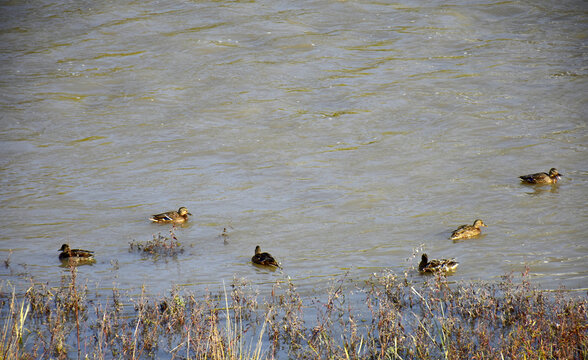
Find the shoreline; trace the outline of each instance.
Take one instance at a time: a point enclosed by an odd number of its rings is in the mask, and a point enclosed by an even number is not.
[[[386,272],[375,274],[360,284],[343,277],[332,282],[323,296],[301,296],[292,280],[275,281],[269,294],[260,295],[259,289],[246,279],[236,278],[220,292],[201,295],[176,287],[163,296],[125,297],[115,287],[110,298],[92,298],[87,284],[81,284],[76,267],[72,267],[68,279],[58,288],[34,283],[23,295],[7,289],[10,284],[3,283],[1,296],[2,334],[1,351],[5,358],[23,359],[42,358],[194,358],[198,359],[363,358],[419,359],[460,358],[548,358],[581,359],[588,357],[588,296],[572,294],[566,291],[538,290],[530,282],[528,272],[516,277],[512,274],[505,275],[500,282],[449,282],[445,276],[429,276],[418,279]]]

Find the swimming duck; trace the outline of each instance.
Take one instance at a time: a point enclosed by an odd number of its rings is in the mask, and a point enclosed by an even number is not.
[[[556,168],[551,168],[549,173],[538,173],[520,176],[519,177],[523,183],[532,184],[555,184],[563,175],[558,172]]]
[[[157,223],[176,223],[178,224],[183,223],[188,220],[188,215],[192,215],[186,207],[181,207],[176,211],[171,211],[158,214],[151,216],[150,220]]]
[[[280,266],[277,262],[269,253],[265,252],[262,253],[259,245],[257,245],[255,249],[255,253],[251,260],[254,263],[259,265],[270,266],[280,267]]]
[[[480,227],[487,227],[481,219],[477,219],[472,225],[463,225],[459,226],[456,230],[452,232],[452,234],[450,238],[451,240],[466,239],[479,235],[481,231]]]
[[[424,273],[443,272],[454,271],[457,267],[459,263],[452,259],[438,259],[440,260],[435,259],[428,261],[427,254],[423,254],[422,259],[418,267],[419,271]]]
[[[84,260],[88,261],[90,260],[94,260],[93,255],[93,251],[84,250],[80,249],[70,249],[69,244],[63,244],[58,251],[62,251],[59,255],[59,259],[63,261],[66,260],[82,261]]]

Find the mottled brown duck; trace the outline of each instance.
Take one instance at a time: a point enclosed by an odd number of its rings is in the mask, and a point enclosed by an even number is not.
[[[94,261],[94,253],[93,251],[78,249],[71,249],[68,244],[63,244],[58,251],[62,251],[59,255],[59,259],[63,261],[69,260],[76,261]]]
[[[523,183],[530,184],[555,184],[563,175],[558,172],[556,168],[551,168],[548,174],[543,172],[532,174],[524,175],[519,177]]]
[[[462,225],[452,232],[450,239],[453,240],[466,239],[471,238],[480,234],[481,232],[481,227],[488,227],[481,219],[476,219],[473,225]]]
[[[276,267],[280,268],[280,266],[276,260],[269,253],[265,252],[261,252],[261,248],[258,244],[255,249],[255,253],[251,260],[254,264],[256,264],[266,266]]]
[[[176,211],[170,211],[158,214],[152,215],[150,220],[157,223],[170,223],[179,224],[183,223],[187,221],[189,215],[192,216],[186,207],[181,207]]]
[[[453,271],[458,267],[459,263],[453,259],[433,259],[429,261],[427,254],[423,254],[422,259],[420,263],[418,268],[420,272],[424,273],[445,272]]]

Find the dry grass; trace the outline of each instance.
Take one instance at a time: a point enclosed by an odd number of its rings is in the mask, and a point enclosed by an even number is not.
[[[58,289],[32,284],[25,294],[11,293],[0,298],[3,323],[0,347],[2,359],[76,358],[115,359],[165,358],[174,359],[262,359],[285,358],[310,359],[558,359],[588,359],[587,299],[575,297],[563,291],[549,292],[533,289],[525,273],[518,281],[510,274],[497,283],[476,283],[449,284],[443,276],[427,277],[424,283],[410,281],[406,274],[400,276],[390,273],[377,274],[359,285],[344,277],[334,282],[324,296],[302,297],[291,280],[276,282],[268,295],[261,297],[255,287],[244,279],[237,279],[219,294],[207,293],[200,296],[174,287],[166,297],[154,298],[143,294],[136,299],[123,298],[116,289],[106,301],[88,300],[87,286],[78,284],[76,268],[72,268]]]
[[[0,348],[0,355],[2,359],[13,359],[26,358],[26,354],[22,354],[21,350],[24,346],[26,342],[26,338],[28,334],[24,326],[30,309],[30,304],[27,303],[25,299],[21,299],[20,306],[17,301],[14,289],[12,289],[12,295],[10,298],[8,305],[9,313],[6,317],[2,329]],[[8,304],[3,301],[3,305]]]
[[[155,259],[158,259],[162,257],[171,257],[176,256],[184,252],[184,249],[178,240],[174,232],[174,228],[171,228],[169,236],[163,236],[161,233],[154,235],[152,240],[142,242],[134,240],[129,243],[129,252],[139,252],[151,256]]]

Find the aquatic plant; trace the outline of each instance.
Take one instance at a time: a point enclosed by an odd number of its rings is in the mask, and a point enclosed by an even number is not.
[[[184,252],[184,249],[178,240],[172,227],[169,236],[164,236],[160,233],[152,235],[154,239],[142,242],[134,240],[129,243],[129,252],[139,252],[151,255],[156,259],[162,256],[168,257],[172,256],[176,256]]]
[[[24,294],[0,292],[2,323],[0,357],[14,359],[53,358],[115,358],[266,359],[281,358],[386,359],[533,358],[584,359],[588,357],[588,299],[565,291],[541,291],[532,286],[526,273],[518,279],[512,274],[505,275],[501,281],[493,283],[450,283],[441,275],[413,281],[409,276],[383,272],[359,283],[345,276],[335,280],[324,295],[302,296],[291,279],[282,279],[273,284],[268,294],[261,296],[258,288],[245,279],[237,278],[218,293],[208,292],[198,295],[174,286],[164,297],[147,296],[144,290],[136,299],[124,296],[115,288],[107,299],[88,299],[87,285],[78,283],[77,268],[64,275],[61,286],[50,288],[45,284],[32,284]]]
[[[25,356],[21,355],[21,350],[26,343],[24,323],[25,324],[30,308],[30,304],[24,299],[21,300],[19,304],[16,298],[16,294],[13,287],[9,305],[9,314],[5,316],[2,332],[0,336],[0,357],[3,359],[18,359]],[[3,300],[3,306],[5,303]]]

